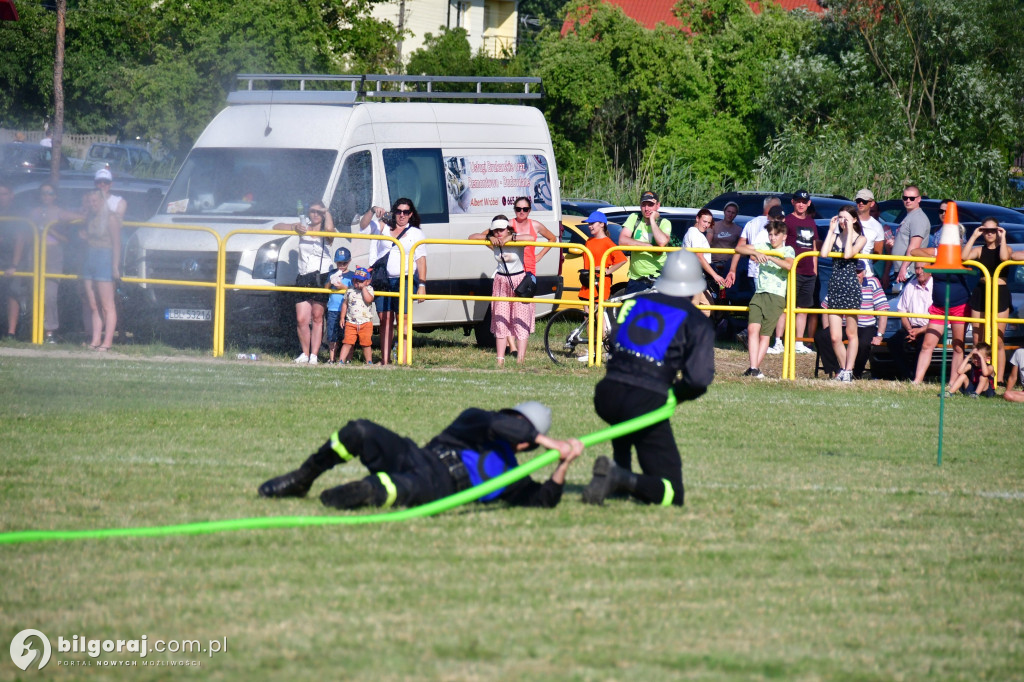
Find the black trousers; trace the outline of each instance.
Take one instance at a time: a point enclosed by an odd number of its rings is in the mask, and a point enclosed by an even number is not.
[[[920,333],[915,341],[910,341],[907,330],[902,327],[889,339],[887,343],[890,353],[899,375],[903,378],[913,380],[916,374],[917,361],[924,335]]]
[[[621,467],[631,471],[632,448],[635,448],[641,471],[634,496],[642,501],[653,504],[663,504],[671,493],[671,504],[681,506],[684,502],[684,490],[681,459],[669,421],[664,420],[638,431],[612,440],[614,462]],[[666,395],[642,389],[605,378],[596,385],[594,401],[596,413],[609,424],[618,424],[662,407],[667,399]]]
[[[378,472],[387,474],[396,487],[395,505],[408,507],[421,505],[448,496],[456,492],[453,480],[446,466],[442,464],[436,455],[419,447],[411,439],[402,437],[386,428],[368,420],[355,420],[349,422],[338,431],[338,439],[352,455],[359,457],[373,476],[367,477],[379,486]],[[332,466],[341,462],[328,441],[316,455],[333,461]]]
[[[830,328],[819,327],[814,336],[815,347],[817,351],[824,371],[829,374],[836,374],[842,369],[839,365],[838,359],[831,342]],[[858,327],[858,351],[853,368],[853,374],[855,378],[860,379],[870,357],[872,348],[871,341],[877,333],[877,324],[873,324],[868,327]],[[843,338],[847,338],[844,327]]]

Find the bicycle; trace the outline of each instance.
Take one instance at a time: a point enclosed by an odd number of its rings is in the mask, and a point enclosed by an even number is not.
[[[548,320],[544,334],[545,349],[549,358],[556,364],[564,362],[587,362],[589,342],[588,327],[589,316],[581,307],[567,307],[555,311]],[[611,349],[611,340],[616,308],[603,308],[603,320],[604,328],[602,353],[608,354]],[[618,302],[631,298],[642,292],[609,298],[608,302]]]

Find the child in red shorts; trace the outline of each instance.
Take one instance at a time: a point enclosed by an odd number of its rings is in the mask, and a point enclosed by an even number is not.
[[[357,268],[352,275],[353,286],[346,293],[340,315],[345,321],[340,360],[344,364],[349,363],[356,342],[362,347],[366,364],[372,364],[372,306],[374,299],[374,292],[369,283],[370,275],[366,268]]]

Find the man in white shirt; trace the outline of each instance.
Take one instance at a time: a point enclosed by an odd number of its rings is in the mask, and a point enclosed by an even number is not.
[[[921,342],[930,320],[928,318],[902,317],[900,329],[888,341],[888,346],[894,362],[900,375],[911,380],[915,377],[918,354],[920,350]],[[914,262],[915,279],[908,280],[896,304],[897,312],[927,314],[932,302],[932,292],[933,282],[930,274],[924,268],[924,263]]]
[[[748,221],[744,227],[737,243],[737,247],[768,240],[767,227],[770,218],[783,218],[784,214],[779,197],[773,196],[765,199],[763,203],[763,214]],[[756,259],[748,259],[747,273],[748,281],[736,283],[737,288],[754,292],[759,269]],[[729,273],[733,280],[737,279],[736,273],[741,254],[737,253],[732,256]],[[781,338],[786,318],[782,317],[776,324],[775,333],[776,338]],[[737,334],[737,340],[744,345],[747,345],[746,329]]]
[[[875,198],[870,189],[859,189],[855,196],[855,201],[859,218],[864,229],[864,233],[867,238],[862,253],[870,253],[881,254],[884,246],[884,228],[871,214],[871,210],[875,205]]]

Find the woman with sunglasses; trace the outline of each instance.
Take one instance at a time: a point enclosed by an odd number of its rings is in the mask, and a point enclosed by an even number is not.
[[[514,221],[512,225],[518,240],[523,241],[537,241],[539,235],[549,242],[556,242],[557,238],[542,223],[533,220],[529,217],[532,210],[532,203],[530,198],[526,196],[520,196],[514,202]],[[546,254],[551,248],[545,246],[538,255],[534,246],[525,246],[524,251],[524,261],[525,271],[536,276],[536,262]]]
[[[397,240],[406,254],[419,242],[427,238],[420,228],[421,219],[411,199],[402,197],[393,202],[390,220],[383,207],[373,206],[363,215],[360,224],[361,232],[371,234],[383,234]],[[398,297],[376,296],[375,301],[380,322],[380,334],[382,353],[382,364],[386,365],[391,363],[391,351],[396,335]],[[395,292],[399,291],[399,280],[404,271],[401,251],[391,242],[383,240],[370,240],[369,261],[371,265],[388,254],[387,267],[389,282],[389,290]],[[427,249],[421,244],[414,250],[414,290],[419,294],[425,294],[427,277],[426,259]],[[400,347],[397,358],[400,363],[404,360],[404,353]]]
[[[273,229],[292,231],[299,235],[298,258],[298,272],[295,287],[323,288],[326,274],[334,264],[330,250],[333,246],[333,239],[328,243],[327,237],[309,236],[308,232],[336,232],[332,217],[322,201],[317,200],[310,203],[308,225],[302,219],[297,223],[277,223]],[[295,310],[301,353],[294,362],[301,364],[317,364],[324,328],[323,324],[328,296],[326,292],[322,294],[303,292],[296,294]]]
[[[64,253],[63,244],[68,240],[58,224],[81,219],[81,215],[63,209],[56,204],[57,196],[55,188],[51,183],[45,183],[40,186],[40,205],[32,209],[30,216],[37,229],[46,230],[46,274],[63,274]],[[44,313],[44,326],[46,343],[55,343],[54,332],[59,328],[58,305],[59,280],[47,278],[45,284]]]
[[[973,260],[981,263],[990,274],[1004,261],[1010,259],[1012,255],[1006,239],[1006,230],[1000,226],[997,218],[989,217],[970,236],[963,248],[964,260]],[[968,306],[970,311],[969,316],[973,318],[982,319],[988,307],[985,298],[985,278],[981,277],[971,295]],[[998,278],[998,296],[996,318],[1008,318],[1011,306],[1011,294],[1005,278]],[[1004,383],[1006,372],[1005,352],[1003,340],[1007,323],[997,323],[998,333],[997,365],[1000,383]],[[986,340],[986,326],[982,323],[972,323],[974,343]],[[982,236],[983,245],[975,246],[975,241]]]

